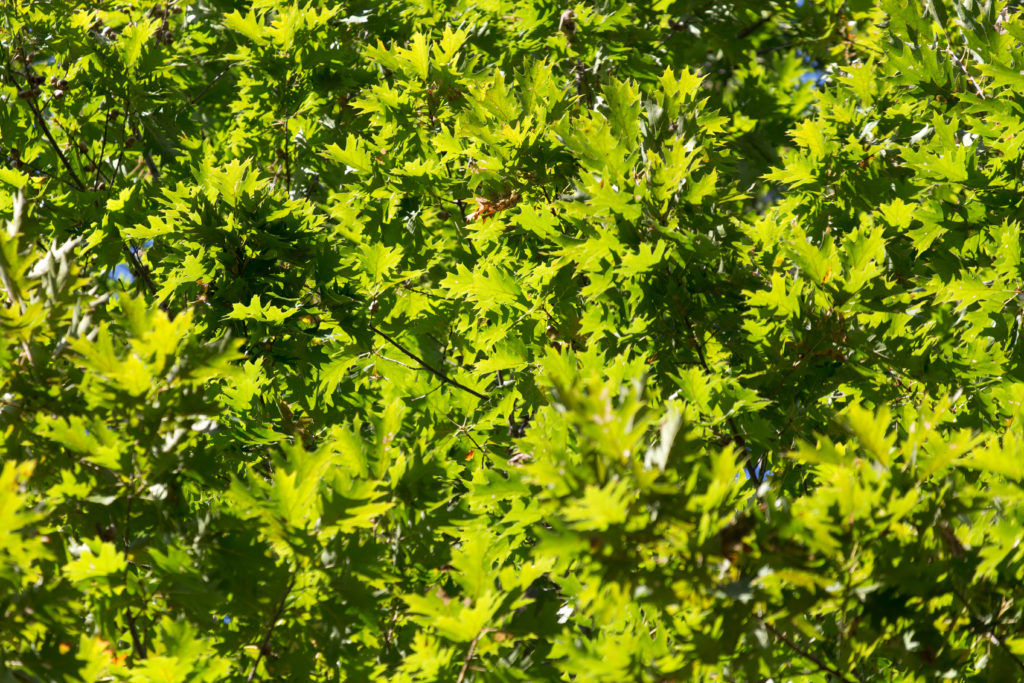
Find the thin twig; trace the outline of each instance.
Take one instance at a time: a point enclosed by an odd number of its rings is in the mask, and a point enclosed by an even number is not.
[[[271,638],[277,622],[281,615],[284,609],[286,600],[291,592],[295,582],[295,575],[291,575],[288,585],[277,606],[259,646],[257,657],[247,678],[247,682],[251,683],[255,677],[259,664],[267,650],[269,646],[269,642]]]
[[[987,99],[981,87],[967,69],[963,62],[953,51],[950,47],[946,47],[945,51],[951,57],[973,86],[979,98],[983,100]]]
[[[458,301],[458,299],[437,294],[416,287],[411,285],[404,285],[405,289],[431,298],[449,301]]]
[[[456,436],[460,434],[465,434],[478,450],[486,454],[487,449],[483,446],[474,438],[470,432],[473,427],[468,427],[455,421],[455,420],[446,414],[445,416],[451,423],[457,427]]]
[[[484,628],[476,635],[470,644],[468,651],[459,674],[455,683],[463,683],[471,661],[475,653],[478,642],[489,629]]]
[[[370,330],[379,335],[396,347],[400,351],[417,362],[421,367],[429,372],[445,383],[462,390],[482,400],[486,400],[488,397],[449,377],[447,375],[431,366],[424,360],[409,350],[391,336],[381,330],[371,323],[367,323]]]
[[[964,607],[976,628],[983,631],[991,643],[997,646],[1007,657],[1013,661],[1018,668],[1024,671],[1024,661],[1014,654],[1001,638],[995,634],[994,629],[988,628],[983,620],[975,611],[962,592],[956,585],[951,571],[949,577],[949,583],[952,591]],[[943,543],[952,559],[963,554],[963,548],[958,546],[959,542],[947,525],[944,530],[940,527],[936,534]]]
[[[85,190],[86,186],[78,175],[52,135],[47,124],[34,100],[31,97],[25,100],[33,114],[37,124],[39,126],[47,140],[79,190]]]
[[[375,354],[382,359],[398,365],[405,368],[412,370],[416,370],[417,369],[407,364],[392,358],[386,356],[381,353]]]
[[[744,452],[746,459],[744,467],[752,481],[759,486],[762,482],[757,469],[757,465],[752,460],[751,455],[747,452],[746,443],[733,419],[730,415],[726,420],[731,432],[732,441]],[[712,374],[703,351],[703,347],[698,339],[693,325],[688,315],[684,313],[682,317],[696,349],[701,366],[708,375]]]
[[[126,608],[126,614],[134,650],[138,659],[145,659],[147,655],[146,649],[140,638],[136,624],[136,617],[132,615],[130,608]]]
[[[3,286],[11,304],[16,306],[20,315],[25,315],[26,308],[17,284],[9,275],[7,269],[8,264],[2,262],[3,258],[0,254],[0,282]],[[24,210],[25,200],[23,193],[20,189],[13,202],[13,214],[10,223],[14,226],[12,231],[15,235],[19,231]],[[22,338],[21,343],[23,352],[34,373],[36,365],[29,342]]]
[[[771,11],[769,13],[759,20],[736,35],[736,40],[742,40],[748,37],[758,30],[772,19],[774,15]]]
[[[240,63],[233,63],[228,65],[221,73],[216,76],[197,94],[195,98],[189,98],[188,100],[190,105],[196,104],[208,92],[211,87],[225,75],[235,66]]]
[[[791,649],[799,655],[812,662],[821,670],[829,673],[845,683],[856,683],[856,681],[847,677],[837,669],[812,653],[803,649],[785,635],[766,622],[762,622],[765,628],[785,643]]]
[[[149,170],[154,181],[160,182],[160,173],[149,152],[145,149],[145,145],[136,123],[133,120],[130,124],[135,137],[139,143],[143,145],[143,151],[142,149],[143,158]]]
[[[156,288],[149,274],[148,270],[137,255],[135,248],[130,245],[122,238],[122,247],[129,261],[132,265],[133,274],[143,282],[151,295],[156,295]]]
[[[99,154],[95,163],[95,171],[93,179],[93,186],[97,185],[101,172],[101,168],[104,158],[110,119],[110,115],[104,115],[104,125]],[[113,175],[107,179],[109,185],[113,187]],[[117,169],[112,169],[112,173],[117,171]]]

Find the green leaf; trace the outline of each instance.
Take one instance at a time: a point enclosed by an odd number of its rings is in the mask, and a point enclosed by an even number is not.
[[[250,320],[272,324],[280,324],[295,314],[296,310],[289,310],[272,305],[262,305],[259,295],[253,295],[248,305],[233,303],[232,311],[224,317],[228,319]]]
[[[127,565],[127,560],[116,548],[114,544],[96,539],[87,545],[80,548],[78,557],[67,562],[62,569],[63,573],[71,582],[80,582],[103,577],[123,572]]]
[[[124,29],[118,42],[118,46],[122,60],[130,71],[134,71],[145,44],[151,40],[160,24],[154,19],[146,19],[140,22],[134,22]]]
[[[244,16],[237,10],[225,15],[224,16],[224,26],[243,35],[258,45],[262,46],[267,43],[267,39],[264,34],[265,30],[260,21],[253,12],[249,12]]]
[[[349,133],[344,149],[335,143],[326,147],[323,155],[335,161],[343,164],[361,173],[373,173],[374,164],[370,155],[360,140],[353,135]]]

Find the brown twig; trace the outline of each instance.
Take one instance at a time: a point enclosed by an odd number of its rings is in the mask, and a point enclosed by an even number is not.
[[[143,158],[147,166],[154,181],[159,182],[160,180],[160,173],[149,152],[143,148],[142,152]],[[144,145],[138,126],[133,120],[130,124],[134,135],[138,141]]]
[[[987,99],[982,88],[970,73],[961,59],[953,51],[950,47],[946,47],[945,51],[953,60],[964,74],[968,80],[973,86],[979,98],[983,100]]]
[[[736,36],[736,40],[742,40],[748,37],[758,30],[772,19],[774,15],[771,11],[769,13],[750,26],[740,32]]]
[[[441,371],[436,369],[431,366],[424,360],[409,350],[399,342],[389,335],[381,330],[371,323],[367,323],[370,330],[379,335],[389,342],[404,354],[417,362],[421,367],[429,372],[445,383],[462,390],[482,400],[486,400],[488,397],[449,377]]]
[[[81,190],[85,190],[86,186],[74,169],[66,155],[63,152],[54,138],[40,110],[35,102],[31,97],[25,100],[31,111],[36,122],[50,145],[67,171],[77,189]],[[16,80],[14,85],[18,88]]]
[[[261,641],[256,659],[247,678],[247,682],[251,683],[255,676],[259,665],[269,646],[269,642],[271,638],[277,622],[281,615],[284,609],[286,600],[291,592],[295,582],[295,576],[291,575],[288,585],[277,606],[268,624],[267,629]]]
[[[459,674],[455,683],[463,683],[471,661],[475,654],[475,651],[479,641],[490,629],[484,628],[477,634],[471,642],[466,656]]]
[[[741,435],[733,418],[729,416],[726,421],[730,429],[732,441],[743,451],[746,458],[744,467],[751,480],[758,486],[762,483],[756,465],[747,451],[745,439]],[[700,365],[708,375],[712,375],[703,350],[703,346],[698,339],[693,325],[688,315],[684,313],[682,317],[697,352]]]
[[[26,308],[17,284],[8,274],[6,263],[0,262],[0,283],[4,287],[11,305],[17,306],[19,314],[24,315]],[[16,234],[19,230],[24,210],[25,200],[23,193],[20,189],[13,202],[13,215],[10,223],[14,226],[12,233]],[[22,339],[21,344],[23,352],[34,373],[36,364],[28,340]],[[0,261],[4,258],[0,253]]]
[[[1020,669],[1024,672],[1024,663],[1006,644],[1003,639],[996,635],[993,628],[989,628],[973,608],[963,593],[956,585],[951,571],[948,575],[951,590],[963,606],[975,628],[982,631],[989,641],[1001,650]],[[952,560],[963,555],[964,549],[944,519],[937,528],[936,535],[943,543]]]
[[[856,681],[847,677],[837,669],[809,651],[803,649],[781,632],[777,630],[770,624],[762,622],[764,627],[782,641],[792,650],[802,657],[817,665],[821,671],[827,672],[843,683],[856,683]]]
[[[235,66],[240,63],[231,63],[223,71],[216,76],[193,98],[188,99],[190,105],[194,105],[201,99],[202,99],[212,86],[231,70]]]
[[[136,616],[132,615],[130,608],[126,608],[126,615],[134,650],[137,656],[141,659],[145,659],[147,655],[146,649],[140,638],[136,623]]]
[[[444,415],[452,424],[456,426],[457,430],[455,434],[457,436],[460,434],[465,434],[475,447],[483,453],[487,453],[487,449],[483,446],[472,436],[471,431],[474,426],[467,426],[464,424],[460,424],[448,415]]]

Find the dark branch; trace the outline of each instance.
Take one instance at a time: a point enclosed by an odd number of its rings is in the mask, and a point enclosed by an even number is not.
[[[825,661],[812,653],[802,648],[781,632],[775,629],[772,625],[762,622],[765,628],[778,638],[797,654],[818,666],[820,670],[824,671],[829,673],[843,683],[856,683],[856,681],[847,677],[837,669],[829,664]]]
[[[368,325],[373,332],[381,336],[404,354],[418,363],[421,367],[429,372],[445,383],[462,390],[482,400],[486,400],[488,397],[449,377],[447,375],[431,366],[424,360],[409,350],[392,337],[375,326],[371,322]]]
[[[130,632],[134,650],[136,655],[139,659],[145,659],[147,655],[146,649],[140,638],[136,623],[136,617],[132,615],[130,608],[126,609],[126,616]]]
[[[733,419],[730,415],[727,420],[733,442],[743,451],[746,461],[744,466],[750,479],[759,486],[762,482],[757,470],[757,466],[753,461],[751,455],[747,452],[746,443]],[[688,315],[684,313],[682,317],[698,354],[700,365],[708,375],[712,374],[705,357],[702,345],[697,336],[693,325]]]
[[[255,677],[259,664],[269,648],[269,642],[278,621],[284,609],[286,601],[291,592],[295,582],[295,576],[292,575],[284,593],[281,598],[268,624],[267,629],[261,641],[256,659],[247,678],[247,682],[251,683]]]

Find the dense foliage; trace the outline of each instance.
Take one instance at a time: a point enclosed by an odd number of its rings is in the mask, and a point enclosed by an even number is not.
[[[1004,681],[1024,678],[1024,368],[1021,221],[1024,192],[1024,14],[1003,0],[669,0],[561,5],[544,0],[306,3],[277,0],[120,1],[4,0],[0,15],[0,680],[545,680]]]

